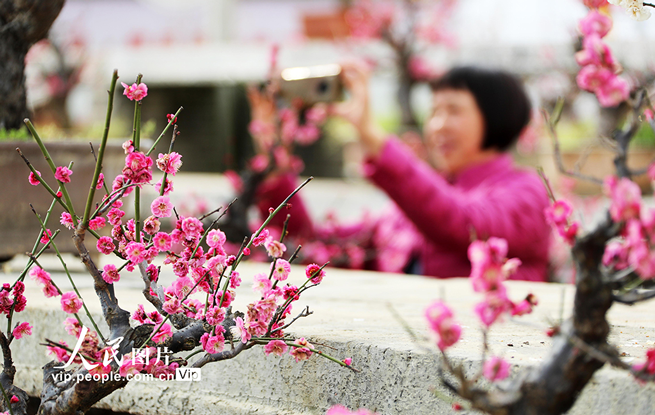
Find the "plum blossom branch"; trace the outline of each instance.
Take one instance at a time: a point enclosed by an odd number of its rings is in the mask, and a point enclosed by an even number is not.
[[[82,297],[68,269],[66,264],[61,255],[54,241],[51,245],[55,251],[56,255],[58,258],[77,296],[81,299]],[[103,341],[106,340],[89,311],[87,307],[85,302],[83,300],[82,305],[88,318],[89,318],[92,324]],[[40,215],[36,211],[30,203],[30,207],[37,218],[39,222],[44,233],[47,233],[47,229],[44,222],[42,221]]]
[[[169,121],[163,130],[153,144],[150,149],[146,152],[146,156],[148,156],[152,153],[163,136],[168,130],[169,129],[171,125],[175,124],[177,117],[179,114],[183,109],[183,107],[180,107],[175,114],[174,114],[172,118],[171,116]]]
[[[23,154],[19,147],[15,149],[23,159],[34,176],[44,187],[51,195],[66,211],[70,213],[70,209],[61,199],[57,194],[40,176],[37,171],[29,161]]]
[[[28,129],[37,143],[46,161],[51,169],[52,173],[56,176],[57,168],[54,163],[49,153],[42,140],[36,131],[30,120],[27,117],[24,121]],[[77,221],[73,206],[72,201],[64,183],[58,179],[57,180],[61,189],[62,194],[66,202],[67,210],[72,216],[74,225],[77,226]]]
[[[642,292],[636,290],[623,294],[617,294],[613,295],[613,300],[620,303],[628,305],[633,305],[639,302],[645,301],[650,299],[655,298],[655,290],[651,290]]]
[[[560,149],[558,136],[555,128],[555,124],[551,122],[547,113],[542,110],[543,117],[548,127],[549,134],[550,134],[553,144],[554,155],[557,167],[560,172],[565,175],[583,180],[602,185],[603,181],[600,179],[595,177],[582,174],[581,173],[567,170],[563,162]]]

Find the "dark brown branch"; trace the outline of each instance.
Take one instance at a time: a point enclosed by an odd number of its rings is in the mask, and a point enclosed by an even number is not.
[[[145,287],[142,292],[144,296],[156,309],[159,313],[163,314],[164,312],[162,308],[163,304],[162,298],[159,298],[158,285],[154,282],[151,281],[147,273],[147,270],[145,265],[142,261],[138,266],[141,276],[145,284]],[[151,287],[153,290],[158,296],[154,296],[150,293]]]
[[[0,377],[0,381],[3,385],[3,387],[13,384],[14,379],[16,371],[16,369],[13,363],[12,355],[8,339],[2,331],[0,331],[0,349],[2,350],[3,358],[3,371]]]
[[[613,137],[617,144],[616,156],[614,162],[618,178],[631,178],[632,173],[627,164],[627,157],[629,144],[641,126],[640,117],[640,112],[643,105],[646,94],[645,90],[641,89],[636,93],[635,102],[632,106],[632,118],[629,127],[625,130],[615,132]]]
[[[230,359],[235,357],[243,351],[251,348],[257,343],[253,342],[245,344],[238,340],[238,344],[230,350],[224,351],[219,353],[211,354],[207,354],[202,357],[191,365],[191,367],[198,368],[202,367],[207,364],[213,362]]]
[[[613,296],[613,300],[620,303],[629,305],[633,305],[636,303],[654,298],[655,298],[655,290],[652,290],[641,292],[637,290],[632,291],[624,294],[617,294]]]
[[[39,414],[56,414],[58,415],[65,414],[75,415],[87,412],[96,402],[128,384],[128,379],[112,380],[104,382],[89,381],[83,380],[77,383],[77,374],[88,373],[85,369],[81,368],[74,372],[55,368],[60,363],[52,361],[44,366],[44,379]],[[65,374],[65,372],[72,375],[69,381],[56,382],[57,376]]]
[[[110,330],[110,340],[125,336],[125,334],[130,328],[129,319],[131,314],[118,306],[118,301],[115,295],[113,284],[107,284],[103,279],[101,273],[93,261],[87,249],[84,244],[85,233],[86,229],[81,222],[74,234],[73,240],[81,259],[94,281],[94,288],[100,301],[104,318]]]
[[[556,163],[559,171],[563,174],[572,177],[598,184],[603,185],[603,180],[595,177],[581,174],[582,173],[567,170],[563,162],[562,158],[559,144],[559,140],[557,134],[554,123],[550,121],[548,114],[542,110],[542,114],[546,123],[553,142],[553,150]]]

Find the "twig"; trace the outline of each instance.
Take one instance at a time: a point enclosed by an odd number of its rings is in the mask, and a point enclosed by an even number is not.
[[[542,110],[542,114],[546,123],[553,142],[553,148],[556,164],[560,172],[565,175],[583,180],[602,185],[603,181],[598,178],[570,171],[565,168],[561,155],[558,137],[555,129],[555,125],[551,122],[550,123],[549,117],[546,111]]]
[[[284,326],[271,331],[271,333],[274,333],[285,329],[292,325],[294,322],[303,317],[307,317],[314,313],[310,311],[309,306],[305,306],[307,307],[290,322]]]

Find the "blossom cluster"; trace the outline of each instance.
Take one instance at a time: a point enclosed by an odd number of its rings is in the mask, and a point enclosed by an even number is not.
[[[644,7],[644,2],[640,0],[606,0],[611,4],[616,5],[623,8],[628,15],[633,19],[639,21],[643,21],[649,19],[651,15],[650,11]]]
[[[376,39],[389,37],[392,31],[401,29],[403,19],[407,17],[409,11],[392,1],[357,0],[346,12],[345,18],[353,37],[363,39]],[[445,23],[455,4],[456,0],[446,0],[432,3],[426,8],[421,9],[417,16],[418,20],[415,25],[414,32],[419,39],[431,43],[452,43],[451,35],[445,29]]]
[[[507,259],[508,246],[505,239],[493,237],[485,241],[476,240],[469,246],[468,255],[472,267],[470,278],[474,291],[485,293],[485,299],[476,305],[474,309],[486,330],[504,314],[508,313],[514,316],[528,314],[537,303],[536,297],[530,293],[525,299],[518,303],[512,302],[508,297],[503,282],[517,270],[521,263],[517,258]],[[452,310],[441,301],[436,301],[428,307],[425,314],[431,330],[437,335],[437,346],[442,351],[455,344],[461,336],[462,327],[454,321]],[[510,365],[501,358],[492,356],[483,364],[483,375],[493,382],[506,378],[509,374]]]
[[[474,291],[485,293],[485,300],[475,306],[475,311],[484,325],[488,328],[505,313],[510,313],[513,317],[531,313],[533,307],[537,302],[536,297],[529,295],[523,300],[518,303],[514,303],[508,298],[506,289],[503,282],[516,272],[522,262],[517,258],[506,259],[508,250],[507,241],[501,238],[490,237],[487,241],[476,240],[469,246],[468,255],[472,268],[470,277]]]
[[[225,233],[213,227],[217,220],[208,226],[195,216],[179,215],[168,195],[172,190],[172,183],[167,176],[175,176],[182,165],[182,157],[171,149],[154,160],[149,156],[154,147],[146,153],[139,150],[139,123],[135,123],[135,139],[124,141],[125,165],[108,190],[98,161],[95,173],[99,178],[91,189],[83,218],[67,209],[59,219],[62,225],[79,233],[107,228],[103,234],[89,233],[97,238],[96,248],[102,255],[114,255],[120,264],[106,264],[98,275],[93,272],[95,267],[89,255],[83,255],[94,277],[109,285],[119,283],[122,270],[133,271],[139,267],[146,284],[145,296],[157,309],[149,312],[140,304],[131,315],[148,337],[131,343],[140,348],[127,353],[120,351],[124,337],[105,339],[102,333],[83,326],[78,313],[83,309],[96,327],[71,277],[72,291],[62,292],[50,274],[39,264],[35,246],[30,265],[13,286],[7,283],[0,286],[0,314],[8,315],[10,328],[13,313],[24,311],[26,304],[24,278],[28,270],[32,279],[41,286],[46,297],[59,298],[62,311],[72,315],[63,322],[67,332],[78,338],[74,348],[63,342],[47,341],[47,352],[66,367],[72,364],[83,365],[73,370],[86,370],[92,378],[113,374],[131,380],[134,375],[145,373],[161,379],[170,379],[185,359],[168,356],[177,350],[169,351],[175,336],[189,332],[176,333],[168,320],[172,317],[187,317],[203,324],[195,326],[204,330],[195,337],[201,347],[200,352],[215,354],[222,352],[227,342],[234,351],[235,341],[250,346],[261,344],[266,355],[290,355],[299,363],[316,353],[349,368],[353,359],[337,360],[318,350],[307,339],[287,336],[284,331],[295,319],[311,314],[308,308],[291,322],[285,322],[294,304],[305,290],[322,282],[325,276],[324,265],[310,264],[305,269],[305,277],[299,285],[290,284],[291,262],[281,236],[275,239],[263,225],[235,255],[228,254]],[[250,254],[250,246],[259,247],[270,256],[272,263],[269,271],[255,275],[253,287],[258,299],[247,306],[246,313],[232,312],[231,305],[242,280],[236,269],[243,257]],[[325,118],[325,110],[311,109],[303,115],[305,123],[300,125],[297,114],[285,115],[285,122],[293,124],[295,116],[298,129],[287,128],[289,135],[282,138],[306,144],[318,137],[318,126]],[[126,198],[135,188],[153,184],[161,193],[150,203],[149,216],[143,219],[141,215],[147,207],[141,206],[140,191],[135,191],[135,218],[127,220],[124,205]],[[73,172],[70,167],[52,167],[61,191],[55,193],[28,162],[31,172],[27,178],[31,185],[43,185],[55,198],[61,198]],[[125,85],[124,96],[139,102],[148,94],[146,84]],[[155,262],[156,258],[163,259],[163,265],[171,268],[176,279],[168,286],[157,284],[161,269]],[[26,322],[18,322],[8,337],[9,342],[32,334],[32,326]],[[40,244],[51,245],[55,234],[42,223],[43,229],[38,238]],[[107,192],[99,204],[92,205],[94,190],[104,188]],[[163,173],[159,183],[153,183],[153,164]],[[172,217],[174,212],[170,227],[162,226],[162,219]],[[139,119],[140,105],[135,105],[135,120]],[[176,121],[174,114],[168,114],[169,124]],[[12,395],[11,404],[19,399]],[[96,288],[104,284],[96,280]]]
[[[555,201],[555,202],[544,210],[545,217],[548,223],[555,228],[557,232],[569,245],[573,245],[580,227],[580,222],[571,220],[573,209],[570,203],[563,199]]]
[[[577,62],[582,68],[576,78],[578,86],[584,90],[595,93],[600,104],[604,107],[614,107],[627,99],[630,91],[630,87],[627,81],[617,75],[622,69],[616,61],[610,49],[603,39],[612,28],[612,18],[596,9],[592,8],[584,19],[580,20],[579,29],[583,37],[582,44],[583,48],[575,56]]]
[[[447,0],[425,4],[416,4],[400,6],[397,2],[389,1],[357,0],[346,11],[345,18],[353,38],[366,40],[371,39],[381,39],[387,42],[394,48],[403,47],[413,48],[411,42],[417,41],[434,44],[440,43],[448,45],[454,45],[453,36],[446,28],[456,0]],[[412,52],[407,60],[406,67],[407,74],[415,81],[426,81],[434,78],[437,74],[427,61]],[[411,31],[410,42],[399,38]],[[407,22],[411,22],[411,26],[408,30]]]
[[[27,302],[26,298],[24,294],[25,288],[25,284],[19,280],[13,286],[8,283],[4,283],[0,289],[0,315],[4,314],[9,317],[13,313],[19,313],[25,310]],[[24,336],[31,335],[32,326],[27,322],[23,322],[15,325],[15,326],[11,333],[13,338],[20,339]]]
[[[606,246],[602,261],[603,265],[618,270],[633,267],[642,279],[650,279],[655,278],[655,254],[652,249],[652,243],[655,239],[655,209],[646,207],[641,205],[641,191],[637,184],[626,178],[617,179],[614,175],[605,180],[604,189],[607,195],[611,198],[610,215],[613,220],[624,224],[618,238],[611,240]]]
[[[290,154],[289,150],[293,144],[305,146],[313,143],[321,136],[320,126],[325,122],[327,115],[326,108],[319,106],[315,106],[305,109],[293,105],[289,108],[283,108],[276,113],[277,119],[271,120],[253,119],[249,125],[249,133],[263,145],[265,151],[271,152],[276,167],[283,170],[289,170],[297,172],[301,171],[304,167],[298,158]],[[253,157],[250,163],[252,170],[256,172],[264,171],[268,167],[269,158],[263,155]],[[279,129],[275,127],[279,124]]]

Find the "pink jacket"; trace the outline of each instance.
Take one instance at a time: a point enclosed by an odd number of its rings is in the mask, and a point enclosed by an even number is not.
[[[545,188],[536,174],[515,167],[509,154],[503,154],[482,164],[470,167],[456,176],[449,182],[431,167],[420,160],[398,140],[392,139],[387,142],[378,158],[367,161],[364,166],[365,175],[388,194],[406,217],[379,218],[378,229],[391,222],[400,223],[409,219],[417,231],[399,225],[399,240],[407,241],[409,234],[414,241],[411,247],[406,243],[400,244],[397,249],[378,250],[407,259],[414,251],[419,255],[422,274],[442,278],[468,276],[470,272],[470,263],[466,254],[472,233],[483,239],[493,236],[507,239],[509,249],[508,257],[518,257],[523,262],[512,279],[538,281],[546,281],[550,230],[542,213],[549,203]],[[267,182],[260,191],[260,208],[264,212],[280,203],[294,188],[294,180],[289,176],[283,176],[277,180]],[[313,226],[301,200],[296,196],[292,202],[291,219],[289,225],[290,234],[299,234],[308,238],[320,232]],[[379,258],[377,269],[390,271],[389,267],[384,266],[385,258]],[[387,236],[385,240],[395,241]]]

